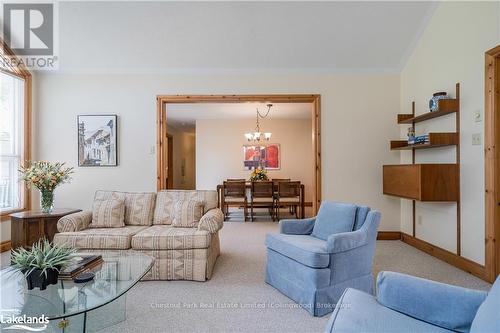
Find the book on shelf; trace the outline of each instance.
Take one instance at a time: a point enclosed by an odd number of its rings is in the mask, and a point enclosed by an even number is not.
[[[427,135],[423,135],[412,137],[412,138],[408,140],[408,145],[423,144],[428,143],[430,142],[428,133]]]
[[[68,266],[59,273],[59,279],[64,280],[71,280],[78,275],[85,272],[93,271],[103,263],[102,255],[86,254],[78,254],[74,257],[76,258],[75,262]]]

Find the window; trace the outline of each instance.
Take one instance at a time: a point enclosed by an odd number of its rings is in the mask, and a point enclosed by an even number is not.
[[[1,213],[10,212],[22,209],[25,207],[24,189],[22,184],[19,180],[18,170],[24,158],[24,153],[25,119],[24,92],[25,80],[12,75],[0,72],[0,209]]]

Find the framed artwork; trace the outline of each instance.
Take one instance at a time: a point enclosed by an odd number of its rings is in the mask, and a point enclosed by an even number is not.
[[[117,115],[79,115],[77,120],[78,126],[78,165],[82,167],[114,166],[118,166],[117,147]]]
[[[243,155],[244,160],[243,162],[244,170],[251,170],[260,166],[268,170],[276,170],[280,169],[281,165],[280,156],[280,144],[262,144],[258,145],[243,145]]]

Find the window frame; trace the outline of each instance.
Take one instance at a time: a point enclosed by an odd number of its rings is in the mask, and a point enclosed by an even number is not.
[[[24,81],[24,88],[23,133],[23,142],[21,156],[21,162],[23,162],[31,159],[32,117],[32,76],[30,72],[22,65],[7,68],[3,67],[0,67],[0,73],[13,76]],[[26,211],[31,208],[31,190],[23,183],[23,194],[21,197],[21,201],[20,208],[4,211],[0,213],[0,222],[2,222],[10,220],[9,215],[16,212]],[[16,56],[3,40],[0,38],[0,59],[5,62],[6,59],[11,59]],[[19,64],[21,62],[15,62]]]

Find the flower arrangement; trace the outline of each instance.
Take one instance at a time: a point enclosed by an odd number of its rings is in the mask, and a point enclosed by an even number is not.
[[[21,174],[21,179],[25,181],[29,185],[36,187],[41,192],[41,204],[42,212],[47,213],[51,213],[53,206],[53,192],[58,185],[69,182],[71,179],[71,175],[73,172],[73,168],[69,167],[65,167],[65,163],[52,163],[44,161],[36,161],[32,162],[27,162],[25,166],[23,166],[18,170]]]
[[[11,257],[13,266],[21,270],[24,274],[28,282],[28,288],[39,287],[43,290],[49,284],[53,284],[57,283],[58,276],[61,269],[73,262],[75,250],[67,247],[51,244],[48,240],[44,239],[34,244],[30,250],[21,247],[12,251]]]
[[[250,181],[259,181],[268,180],[267,172],[266,170],[259,167],[253,170],[250,176]]]

